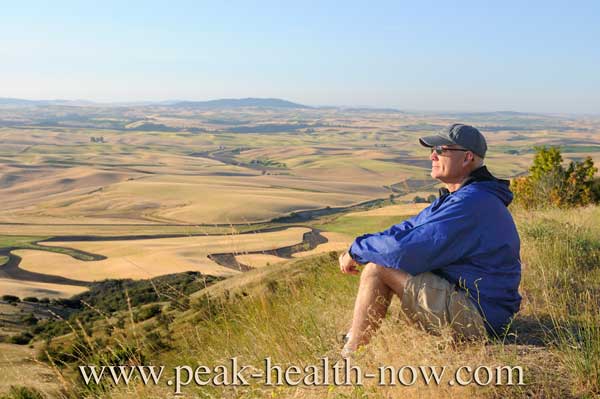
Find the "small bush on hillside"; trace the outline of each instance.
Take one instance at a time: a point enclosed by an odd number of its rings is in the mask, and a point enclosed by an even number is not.
[[[151,318],[157,315],[161,312],[161,308],[158,304],[154,304],[143,308],[138,311],[135,318],[137,322],[146,320]]]
[[[8,342],[13,344],[22,345],[27,345],[32,340],[33,336],[28,332],[25,332],[18,335],[12,336],[8,339]]]
[[[23,298],[23,301],[26,302],[35,303],[39,302],[38,298],[36,297],[27,297]]]
[[[560,151],[557,147],[535,147],[536,151],[533,163],[529,170],[530,175],[514,179],[511,183],[511,189],[515,196],[514,203],[528,209],[548,207],[557,207],[566,208],[586,205],[600,202],[600,183],[593,177],[598,170],[589,156],[582,162],[570,162],[567,168],[562,167],[562,157]]]
[[[38,335],[42,338],[47,339],[69,333],[71,329],[68,324],[60,320],[43,320],[38,323],[32,330],[32,334]]]
[[[10,303],[20,302],[20,301],[19,297],[12,295],[3,295],[1,299]]]
[[[147,345],[148,345],[150,350],[155,351],[167,350],[171,348],[170,344],[156,331],[153,331],[148,333],[145,337]]]
[[[33,326],[37,324],[39,320],[31,313],[29,313],[27,314],[22,316],[21,319],[21,323],[28,326]]]

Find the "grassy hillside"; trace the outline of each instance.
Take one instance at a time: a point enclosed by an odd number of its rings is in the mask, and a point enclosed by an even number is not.
[[[549,210],[530,213],[513,210],[522,241],[523,278],[521,288],[524,303],[510,333],[502,339],[488,344],[462,344],[453,342],[449,336],[432,336],[408,326],[400,316],[397,299],[375,340],[357,356],[354,363],[370,373],[381,366],[424,365],[448,366],[447,375],[440,386],[426,386],[420,378],[413,386],[378,387],[377,380],[365,380],[363,386],[264,386],[264,379],[251,380],[248,387],[196,386],[192,383],[181,390],[188,397],[291,397],[310,398],[399,397],[591,397],[600,393],[600,225],[600,207],[567,210]],[[72,325],[74,333],[55,339],[39,353],[49,353],[57,366],[49,367],[64,378],[64,388],[73,396],[121,398],[129,397],[156,398],[172,395],[175,388],[166,384],[176,366],[226,365],[233,356],[243,365],[253,365],[262,371],[266,356],[279,366],[320,365],[320,358],[327,356],[332,363],[339,359],[340,336],[348,329],[358,278],[340,274],[337,267],[337,254],[332,253],[255,270],[227,279],[189,296],[191,307],[187,310],[162,303],[158,309],[132,308],[112,317],[100,317],[84,328]],[[138,380],[128,386],[85,386],[74,370],[80,364],[122,364],[165,365],[166,369],[160,384],[143,386]],[[459,366],[470,366],[474,369],[479,366],[522,366],[525,386],[449,386],[448,381]]]

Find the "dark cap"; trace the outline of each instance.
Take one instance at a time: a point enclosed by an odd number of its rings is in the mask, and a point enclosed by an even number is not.
[[[487,150],[487,146],[485,138],[479,131],[479,130],[470,125],[458,124],[453,124],[438,132],[437,135],[427,136],[419,138],[420,144],[426,147],[431,147],[445,145],[458,145],[466,149],[471,151],[482,158],[484,158]]]

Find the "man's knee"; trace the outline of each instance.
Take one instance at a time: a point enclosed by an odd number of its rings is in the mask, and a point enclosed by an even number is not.
[[[382,277],[389,275],[400,276],[405,276],[409,277],[410,275],[401,269],[397,269],[389,267],[382,266],[372,262],[368,262],[363,268],[362,275],[369,277],[375,276]]]
[[[390,268],[373,263],[367,263],[363,269],[361,276],[361,281],[377,280],[388,286],[400,296],[407,282],[411,275],[402,270],[398,269]]]
[[[381,275],[384,267],[371,262],[366,264],[365,265],[361,273],[361,280],[371,279],[376,278],[381,278]]]

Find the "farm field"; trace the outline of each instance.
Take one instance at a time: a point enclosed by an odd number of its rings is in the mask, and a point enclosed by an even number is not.
[[[533,145],[560,145],[566,161],[591,156],[600,164],[599,120],[588,116],[579,118],[516,113],[422,114],[397,111],[331,108],[195,108],[191,106],[144,106],[122,107],[48,105],[36,107],[0,106],[0,264],[1,291],[26,295],[69,296],[86,288],[82,285],[64,285],[70,279],[81,284],[106,278],[145,278],[190,270],[228,276],[245,268],[262,267],[294,257],[344,249],[356,235],[382,230],[418,212],[427,204],[412,204],[413,199],[437,194],[439,184],[429,177],[429,153],[416,142],[419,136],[431,134],[449,123],[466,120],[482,129],[489,142],[488,168],[499,177],[508,178],[525,172],[532,159]],[[16,280],[6,268],[15,267],[9,256],[22,257]],[[321,237],[303,242],[303,234],[316,227]],[[296,247],[282,255],[274,250],[300,244],[311,248]],[[39,246],[35,240],[51,239]],[[52,276],[39,279],[35,273]],[[209,260],[209,254],[221,254]],[[254,235],[239,234],[254,231]]]
[[[68,298],[87,290],[87,288],[79,286],[31,281],[23,280],[19,280],[11,278],[0,278],[0,292],[4,295],[13,295],[22,298],[28,297],[45,298]]]
[[[199,271],[206,274],[221,276],[228,276],[240,272],[220,265],[207,257],[212,253],[231,252],[238,254],[254,251],[261,251],[301,243],[303,234],[310,230],[306,228],[290,228],[283,231],[219,236],[202,236],[135,240],[47,242],[42,242],[40,246],[61,248],[65,247],[91,254],[101,255],[107,259],[84,261],[65,254],[39,250],[25,249],[14,250],[13,254],[21,258],[20,270],[49,275],[56,275],[77,281],[90,282],[108,279],[146,279],[165,274],[189,271]],[[28,296],[36,292],[40,294],[56,291],[71,295],[81,292],[84,288],[65,285],[28,283],[22,282],[11,284],[9,280],[0,281],[3,286],[4,293],[21,296]]]
[[[296,211],[349,205],[394,194],[399,197],[429,186],[425,192],[435,193],[435,182],[429,178],[428,152],[417,143],[418,136],[432,133],[451,122],[465,119],[478,126],[487,135],[490,149],[487,161],[491,171],[501,177],[513,176],[525,171],[530,163],[534,145],[561,145],[565,160],[591,155],[598,163],[600,154],[597,136],[598,121],[591,118],[570,118],[512,113],[421,115],[401,112],[361,111],[330,109],[265,110],[258,108],[231,110],[199,110],[162,107],[110,108],[52,106],[38,111],[48,122],[48,115],[53,115],[53,123],[44,127],[33,109],[0,108],[0,194],[5,199],[0,206],[0,223],[56,225],[183,224],[240,224],[264,221]],[[62,119],[65,111],[80,113],[80,122]],[[98,120],[98,114],[112,114],[111,128]],[[0,229],[6,231],[12,228],[0,224]]]

